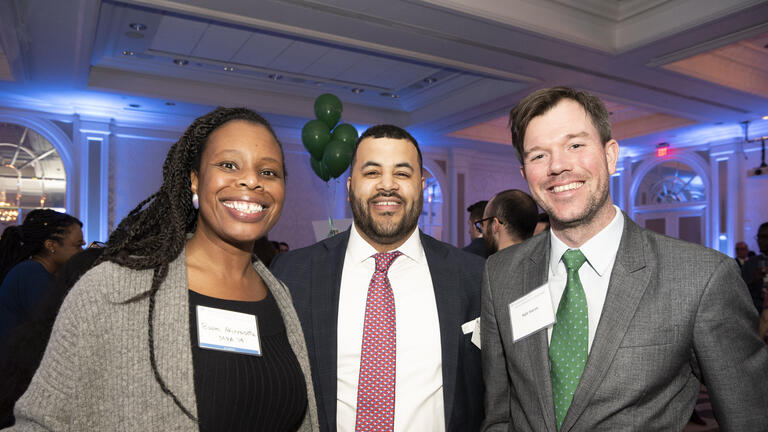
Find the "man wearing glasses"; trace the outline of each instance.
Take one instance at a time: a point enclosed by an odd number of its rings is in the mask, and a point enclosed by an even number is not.
[[[488,202],[482,219],[476,222],[478,229],[485,234],[483,238],[486,250],[489,256],[510,246],[523,242],[532,236],[538,220],[538,209],[534,200],[525,192],[515,189],[510,189],[498,193]]]
[[[463,248],[464,251],[486,258],[487,255],[483,238],[483,234],[482,225],[478,223],[483,216],[488,201],[478,201],[467,208],[469,215],[468,223],[471,243]]]

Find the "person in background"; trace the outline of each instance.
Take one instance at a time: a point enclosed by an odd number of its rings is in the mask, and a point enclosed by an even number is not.
[[[279,247],[278,249],[280,253],[289,251],[290,249],[289,245],[285,242],[279,242]]]
[[[483,259],[426,235],[418,229],[418,218],[422,211],[424,182],[422,159],[417,142],[407,131],[392,125],[376,125],[361,134],[353,151],[347,189],[354,223],[349,230],[311,246],[278,255],[272,265],[273,272],[290,288],[306,336],[317,394],[321,431],[407,431],[454,432],[477,431],[481,420],[483,387],[480,365],[480,351],[471,341],[479,308]]]
[[[469,213],[468,224],[471,243],[463,248],[464,251],[486,258],[487,254],[483,238],[482,223],[483,225],[483,215],[488,201],[479,201],[466,208]]]
[[[510,189],[498,193],[489,200],[484,212],[482,229],[486,250],[489,256],[501,250],[524,241],[532,236],[538,220],[538,208],[531,196],[521,190]]]
[[[550,223],[548,214],[544,212],[538,213],[538,221],[534,230],[534,236],[549,229],[550,227]]]
[[[550,231],[488,257],[483,282],[481,328],[486,410],[482,431],[682,431],[690,418],[702,385],[706,385],[713,412],[722,431],[768,431],[768,350],[757,335],[757,317],[733,259],[709,248],[664,236],[638,226],[613,204],[610,195],[610,177],[616,171],[620,145],[611,135],[610,116],[602,100],[588,93],[564,87],[538,89],[519,102],[510,112],[511,137],[518,156],[521,173],[538,205],[551,217]]]
[[[159,191],[137,205],[114,230],[98,264],[76,283],[62,305],[42,361],[26,393],[16,403],[16,430],[228,430],[317,431],[317,420],[311,376],[303,334],[288,291],[253,254],[254,241],[266,235],[280,217],[285,197],[285,169],[282,148],[270,125],[259,115],[244,108],[219,108],[195,120],[168,152],[163,168],[163,182]]]
[[[4,342],[13,328],[29,319],[33,310],[49,287],[52,277],[64,263],[81,250],[84,244],[81,222],[76,217],[49,209],[35,209],[27,214],[22,225],[7,227],[0,238],[0,312],[0,357],[2,357]]]
[[[735,260],[741,269],[745,263],[748,259],[750,255],[750,251],[748,246],[745,241],[740,241],[735,244],[735,251],[736,255]]]
[[[13,422],[13,405],[26,390],[42,358],[61,304],[71,288],[102,254],[103,247],[90,247],[76,254],[59,269],[51,287],[45,294],[29,320],[15,328],[8,337],[4,356],[0,360],[0,380],[3,384],[0,388],[0,429],[11,426]]]

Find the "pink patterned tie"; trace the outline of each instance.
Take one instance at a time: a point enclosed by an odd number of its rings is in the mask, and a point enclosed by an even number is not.
[[[392,431],[394,426],[395,381],[396,371],[396,319],[394,297],[387,274],[390,264],[403,253],[397,251],[387,253],[378,253],[374,255],[376,268],[369,285],[366,305],[357,400],[356,424],[355,430],[359,432],[380,431]]]

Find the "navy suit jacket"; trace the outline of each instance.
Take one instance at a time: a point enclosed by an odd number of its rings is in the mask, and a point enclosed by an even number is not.
[[[483,418],[483,384],[481,370],[480,350],[470,342],[471,334],[464,335],[461,329],[462,324],[478,317],[480,312],[480,289],[484,260],[424,234],[419,233],[429,267],[435,294],[441,337],[443,388],[446,431],[477,431]],[[334,431],[336,426],[337,380],[337,338],[338,304],[342,271],[350,231],[345,232],[308,247],[278,255],[272,263],[272,272],[287,285],[292,294],[294,303],[305,334],[315,388],[321,431]]]

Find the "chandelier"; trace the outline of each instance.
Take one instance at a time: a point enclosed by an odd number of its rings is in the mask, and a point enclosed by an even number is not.
[[[16,222],[18,218],[19,212],[18,208],[13,206],[12,204],[4,201],[0,201],[0,222]]]

